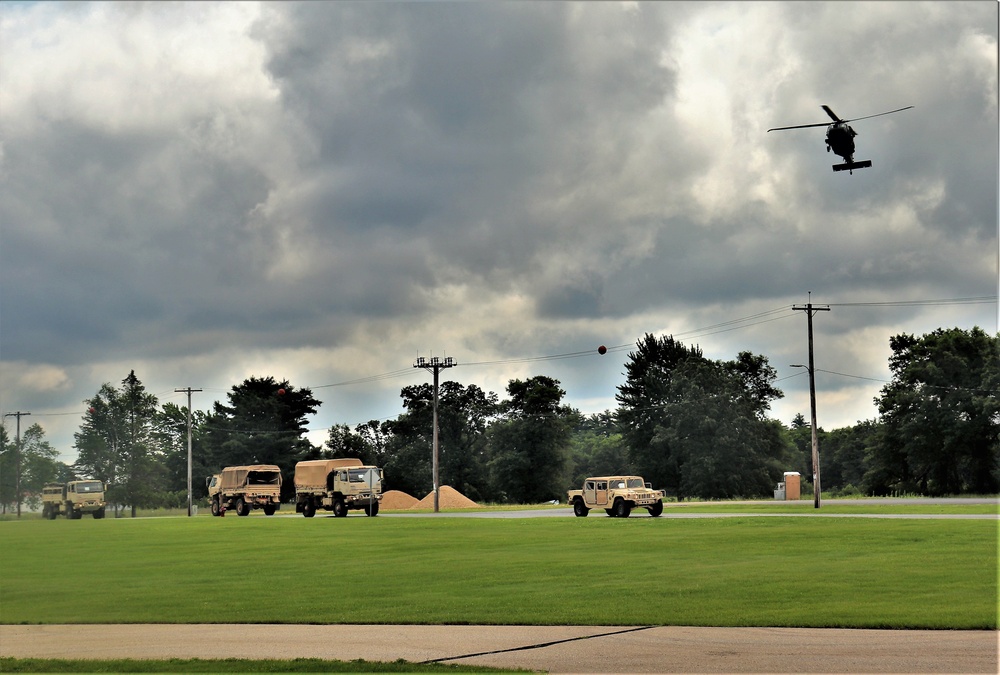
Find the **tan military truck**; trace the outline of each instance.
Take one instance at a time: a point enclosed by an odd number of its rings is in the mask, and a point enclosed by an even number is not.
[[[361,460],[353,458],[302,461],[296,464],[294,479],[296,495],[296,511],[308,518],[313,517],[318,509],[332,511],[335,517],[345,517],[349,510],[363,510],[369,516],[377,515],[382,494],[382,471],[378,467],[364,465]]]
[[[266,515],[273,515],[280,507],[280,491],[282,480],[279,467],[274,465],[251,465],[227,467],[219,474],[214,475],[208,479],[208,492],[212,516],[224,516],[227,509],[235,509],[239,516],[246,516],[254,509],[262,509]]]
[[[95,519],[104,518],[106,503],[104,497],[104,486],[101,481],[89,479],[59,483],[51,483],[44,485],[42,493],[43,517],[49,519],[55,519],[57,515],[63,514],[69,519],[80,519],[84,513],[91,513]]]
[[[663,500],[666,491],[654,489],[639,476],[623,476],[588,477],[584,482],[582,490],[572,490],[568,492],[568,503],[572,506],[577,517],[586,517],[591,509],[603,508],[609,516],[627,518],[633,509],[639,507],[646,508],[650,515],[654,517],[660,516],[663,510]]]

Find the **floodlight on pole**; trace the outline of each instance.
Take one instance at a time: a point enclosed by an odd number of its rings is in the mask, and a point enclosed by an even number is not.
[[[439,513],[439,472],[438,411],[439,389],[439,371],[457,365],[452,357],[447,357],[442,360],[438,357],[432,357],[428,360],[424,357],[418,357],[413,367],[422,368],[433,373],[433,403],[432,464],[434,513]]]

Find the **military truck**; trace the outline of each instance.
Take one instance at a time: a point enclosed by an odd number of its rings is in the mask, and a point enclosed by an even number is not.
[[[71,481],[67,483],[49,483],[43,486],[42,496],[43,512],[43,517],[52,520],[58,515],[63,514],[69,519],[80,519],[84,513],[91,513],[95,519],[104,518],[106,503],[104,497],[104,486],[101,481],[89,479],[83,480]]]
[[[331,459],[303,461],[296,464],[294,479],[296,496],[296,511],[308,518],[313,517],[318,509],[332,511],[335,517],[345,517],[349,510],[363,510],[369,516],[377,516],[382,495],[381,486],[383,475],[378,467],[364,465],[361,460],[352,458]]]
[[[234,509],[239,516],[247,516],[254,509],[262,509],[267,516],[273,515],[280,507],[280,491],[282,479],[279,467],[274,465],[229,466],[208,479],[208,493],[212,516],[224,516],[227,510]]]
[[[646,508],[650,515],[654,517],[660,516],[663,510],[664,490],[653,490],[651,485],[638,476],[623,475],[586,478],[582,490],[572,490],[568,492],[568,503],[573,506],[576,517],[586,517],[591,509],[603,508],[610,517],[628,518],[633,509],[639,507]]]

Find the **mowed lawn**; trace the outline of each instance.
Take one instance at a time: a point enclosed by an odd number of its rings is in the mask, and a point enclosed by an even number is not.
[[[997,629],[998,525],[996,520],[896,520],[857,518],[734,517],[705,519],[518,518],[514,519],[261,517],[166,518],[0,522],[0,623],[231,623],[416,623],[757,626]]]

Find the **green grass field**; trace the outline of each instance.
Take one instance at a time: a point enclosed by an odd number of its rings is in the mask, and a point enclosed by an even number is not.
[[[997,520],[894,520],[861,518],[731,517],[715,519],[585,518],[488,519],[352,517],[346,519],[265,517],[39,520],[0,523],[4,567],[0,581],[0,623],[465,623],[484,624],[675,625],[997,629]]]

